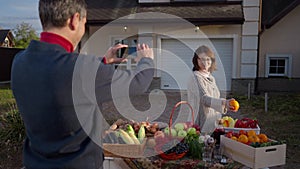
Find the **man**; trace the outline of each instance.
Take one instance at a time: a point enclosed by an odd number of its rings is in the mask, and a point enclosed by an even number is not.
[[[74,81],[74,72],[76,65],[76,61],[85,58],[73,52],[81,39],[85,31],[86,15],[86,5],[84,0],[39,0],[39,11],[40,19],[43,29],[41,36],[40,41],[32,41],[27,49],[16,55],[13,63],[12,72],[12,89],[22,118],[24,122],[27,136],[24,145],[23,161],[26,169],[55,169],[59,168],[76,169],[97,169],[102,168],[103,158],[102,148],[89,137],[99,130],[92,127],[89,134],[89,131],[83,128],[77,117],[77,113],[82,114],[88,112],[83,117],[88,116],[89,122],[100,113],[97,108],[97,104],[84,98],[82,102],[78,102],[74,105],[73,95],[77,91],[85,94],[84,86],[80,89],[80,84],[76,84],[76,90],[72,90]],[[137,72],[133,71],[119,71],[115,72],[114,66],[109,63],[121,62],[125,58],[117,58],[116,54],[118,49],[126,47],[126,45],[119,44],[109,49],[103,58],[87,56],[99,65],[96,76],[95,87],[95,93],[98,102],[107,100],[112,97],[109,89],[111,85],[120,86],[125,84],[134,85],[134,91],[144,92],[149,86],[153,76],[153,51],[147,45],[143,44],[137,46],[138,55],[137,59],[138,63],[137,70],[141,67],[144,71]],[[75,111],[76,106],[85,111],[79,112]],[[114,72],[118,78],[113,80]]]

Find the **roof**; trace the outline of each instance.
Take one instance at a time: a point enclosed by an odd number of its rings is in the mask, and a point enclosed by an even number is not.
[[[2,44],[7,36],[9,35],[10,30],[5,30],[7,29],[4,30],[0,30],[0,44]]]
[[[174,2],[166,3],[153,3],[141,4],[136,1],[138,0],[112,0],[108,1],[104,0],[87,0],[88,12],[87,25],[104,25],[108,23],[121,17],[126,16],[131,14],[149,12],[159,12],[174,15],[178,17],[183,18],[189,21],[194,24],[200,25],[215,24],[243,24],[244,18],[242,6],[241,2],[237,1],[227,2],[228,1],[220,2],[208,3],[192,2],[178,3]]]
[[[262,29],[267,29],[271,27],[286,15],[296,7],[300,4],[300,0],[263,0],[262,3]]]

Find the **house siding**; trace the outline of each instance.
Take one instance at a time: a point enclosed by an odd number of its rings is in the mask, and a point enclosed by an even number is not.
[[[259,65],[258,80],[258,84],[257,91],[280,91],[291,92],[300,91],[300,71],[299,67],[300,63],[300,50],[299,46],[300,42],[300,36],[299,32],[300,28],[300,24],[299,20],[300,16],[300,6],[298,6],[280,20],[269,29],[267,29],[261,34],[260,38]],[[283,78],[278,77],[274,78],[265,77],[266,63],[266,54],[284,54],[292,56],[292,65],[291,74],[290,78],[282,77]]]

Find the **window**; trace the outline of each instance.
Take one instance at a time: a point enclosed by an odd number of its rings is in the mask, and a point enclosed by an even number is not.
[[[267,54],[266,59],[266,77],[290,77],[291,75],[291,67],[292,59],[291,55],[273,55]]]

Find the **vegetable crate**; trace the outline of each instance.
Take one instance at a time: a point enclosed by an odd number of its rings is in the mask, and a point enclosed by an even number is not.
[[[148,141],[145,138],[141,144],[113,144],[103,143],[103,152],[105,157],[116,157],[135,158],[139,158],[143,157],[146,143]]]
[[[226,137],[222,135],[221,138],[221,146],[223,150],[224,155],[249,167],[254,169],[270,167],[274,166],[283,165],[285,164],[286,154],[286,144],[276,145],[272,146],[262,147],[255,148],[253,147],[239,142]]]

